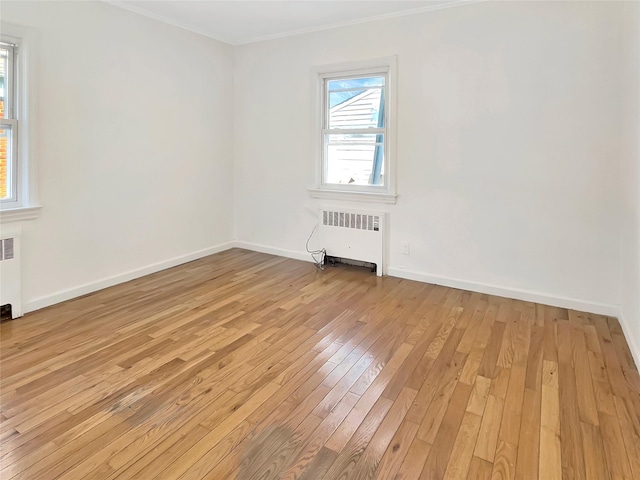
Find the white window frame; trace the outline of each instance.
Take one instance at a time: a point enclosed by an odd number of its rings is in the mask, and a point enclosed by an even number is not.
[[[13,197],[0,202],[0,223],[4,223],[34,219],[38,217],[40,208],[37,199],[37,179],[35,154],[35,113],[36,97],[35,72],[36,62],[34,46],[36,42],[36,34],[33,29],[2,22],[0,26],[0,38],[3,43],[13,44],[16,51],[14,69],[13,97],[10,101],[13,112],[10,120],[3,120],[3,124],[10,124],[14,129],[12,151],[13,168],[11,181]]]
[[[315,117],[313,124],[314,154],[314,186],[308,190],[313,198],[331,199],[394,204],[397,198],[396,193],[396,174],[397,158],[395,145],[396,119],[395,109],[396,99],[396,80],[397,58],[393,56],[378,59],[321,66],[313,69],[312,81],[314,94],[313,98]],[[323,183],[326,176],[325,147],[324,134],[328,132],[326,128],[327,103],[325,86],[327,81],[334,78],[377,76],[385,75],[385,84],[384,93],[385,97],[384,158],[384,186],[372,185],[344,185]]]
[[[2,202],[9,205],[17,203],[18,199],[17,177],[16,173],[18,168],[19,127],[17,118],[16,97],[16,79],[17,69],[15,64],[16,57],[19,47],[4,36],[0,35],[0,44],[4,50],[8,50],[7,61],[7,70],[5,73],[5,83],[4,88],[5,94],[4,103],[4,108],[7,118],[0,118],[0,126],[10,129],[11,134],[7,136],[7,145],[8,149],[7,154],[7,169],[10,173],[8,179],[7,188],[11,195],[6,199],[0,200]]]

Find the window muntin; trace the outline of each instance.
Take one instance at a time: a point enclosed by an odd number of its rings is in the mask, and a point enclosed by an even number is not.
[[[18,121],[16,114],[16,91],[15,59],[17,52],[16,45],[6,42],[0,42],[0,201],[4,203],[17,202],[17,151]]]
[[[387,116],[385,106],[387,94],[388,72],[383,72],[354,75],[328,75],[323,78],[322,167],[322,185],[345,190],[376,190],[385,189],[387,185],[387,176],[385,162],[387,147]]]

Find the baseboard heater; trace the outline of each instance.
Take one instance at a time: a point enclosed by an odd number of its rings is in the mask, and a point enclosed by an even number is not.
[[[324,265],[336,266],[340,264],[362,267],[370,269],[373,273],[377,272],[377,266],[375,263],[356,260],[326,255],[324,257]]]
[[[321,209],[319,222],[318,237],[320,244],[326,251],[326,257],[344,259],[345,263],[351,261],[364,262],[376,265],[376,274],[381,277],[384,273],[384,249],[386,214],[382,212],[349,211],[332,209]]]

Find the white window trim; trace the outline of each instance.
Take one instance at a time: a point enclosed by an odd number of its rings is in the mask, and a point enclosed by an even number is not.
[[[36,115],[37,96],[36,74],[37,62],[35,46],[37,42],[37,33],[34,29],[9,23],[1,22],[0,31],[3,38],[19,46],[19,52],[16,66],[18,74],[16,80],[16,113],[19,123],[19,129],[17,143],[18,167],[15,173],[17,177],[17,197],[15,202],[0,202],[0,223],[5,223],[35,219],[39,216],[40,207],[37,196],[36,131],[37,120]]]
[[[396,171],[397,167],[396,140],[397,123],[396,118],[396,88],[397,56],[391,56],[370,60],[326,65],[313,68],[312,72],[312,96],[314,117],[312,134],[314,153],[314,171],[313,187],[308,189],[312,198],[395,204],[397,199],[396,190]],[[388,177],[385,181],[386,185],[382,187],[375,186],[343,187],[323,184],[323,156],[322,152],[323,144],[322,134],[324,113],[324,77],[331,76],[369,74],[375,73],[376,69],[386,71],[388,76],[385,92],[385,109],[387,109],[387,135],[385,139],[386,152],[387,156],[385,160]]]

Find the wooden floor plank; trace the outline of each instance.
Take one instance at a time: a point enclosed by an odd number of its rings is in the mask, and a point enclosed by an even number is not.
[[[329,415],[323,419],[319,426],[314,431],[300,446],[294,458],[281,476],[281,480],[294,480],[305,474],[309,469],[314,470],[315,457],[323,450],[328,450],[324,445],[358,401],[360,397],[352,393],[347,393],[345,396]]]
[[[576,389],[578,396],[578,409],[580,416],[581,422],[593,425],[598,425],[598,413],[594,389],[590,369],[585,337],[583,327],[585,317],[581,316],[578,312],[571,311],[569,314],[571,329],[571,338],[573,350],[573,362],[575,370]],[[586,432],[591,431],[587,429],[582,430]]]
[[[391,407],[393,402],[383,397],[380,397],[345,445],[338,449],[329,447],[336,445],[329,442],[325,445],[338,453],[337,457],[323,478],[330,479],[337,479],[344,476],[348,478],[354,475],[355,468],[361,459],[369,444],[374,434],[378,429]]]
[[[404,421],[395,433],[393,438],[381,461],[376,474],[377,478],[382,479],[393,479],[401,466],[415,437],[419,425],[410,422]]]
[[[560,434],[562,454],[562,466],[563,478],[579,480],[585,478],[585,472],[584,455],[578,408],[568,408],[562,407],[560,411]],[[560,320],[558,324],[558,376],[560,405],[573,405],[578,406],[578,393],[576,388],[575,373],[570,332],[570,326],[568,320]]]
[[[583,447],[585,454],[585,469],[586,479],[591,480],[609,480],[610,478],[606,462],[603,442],[599,427],[588,423],[581,422],[581,430],[583,443]]]
[[[444,478],[447,480],[464,479],[467,477],[472,459],[481,422],[481,417],[471,412],[467,409],[465,413],[452,450],[448,465],[446,469]]]
[[[468,475],[466,480],[490,480],[492,472],[493,466],[492,464],[486,461],[474,456],[471,462]]]
[[[441,480],[444,476],[454,445],[456,437],[460,427],[471,392],[471,386],[463,383],[459,382],[454,391],[433,443],[428,457],[420,477],[423,480],[430,479],[437,480]]]
[[[420,476],[431,449],[431,445],[416,438],[415,437],[399,470],[395,477],[398,479],[417,480]]]
[[[502,398],[489,394],[480,429],[479,437],[483,440],[477,443],[474,453],[477,457],[493,464],[495,456],[500,425],[504,406]]]
[[[551,480],[558,480],[562,478],[561,444],[560,433],[560,410],[558,386],[559,381],[556,362],[544,360],[541,393],[540,435],[539,446],[538,473],[540,478],[547,478]]]
[[[634,420],[625,403],[622,399],[615,397],[614,400],[618,417],[621,427],[621,433],[623,437],[631,470],[634,478],[640,478],[640,422]]]
[[[541,400],[541,387],[537,390],[525,389],[523,404],[521,425],[515,476],[516,480],[526,480],[529,478],[534,478],[538,476],[538,465],[540,436]]]
[[[354,467],[354,473],[352,477],[355,480],[368,480],[374,478],[383,457],[388,448],[390,443],[403,420],[411,404],[417,393],[417,391],[408,388],[404,388],[395,401],[374,435],[360,458]]]

